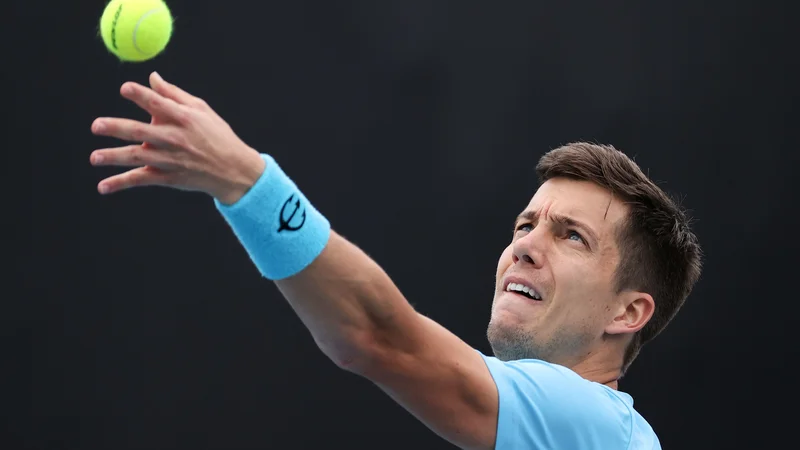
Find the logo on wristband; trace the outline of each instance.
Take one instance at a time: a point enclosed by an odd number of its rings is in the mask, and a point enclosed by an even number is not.
[[[279,217],[279,227],[277,231],[279,233],[283,231],[297,231],[302,228],[306,220],[306,212],[305,208],[301,208],[299,195],[292,193],[285,202],[281,210]],[[286,217],[287,213],[291,210],[291,213]],[[292,199],[296,199],[294,203]],[[293,204],[294,208],[290,208]],[[298,212],[300,212],[299,217]],[[296,220],[294,219],[298,216]]]

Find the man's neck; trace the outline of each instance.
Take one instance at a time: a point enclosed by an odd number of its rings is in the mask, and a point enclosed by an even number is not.
[[[591,354],[570,368],[572,370],[582,377],[590,381],[605,385],[613,389],[618,389],[618,382],[621,372],[621,361],[610,352],[606,351],[602,351]]]

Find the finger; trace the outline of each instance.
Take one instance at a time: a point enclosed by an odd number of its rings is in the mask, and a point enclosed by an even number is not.
[[[110,194],[134,187],[153,186],[170,186],[170,173],[165,172],[157,168],[149,166],[143,166],[128,171],[105,179],[98,184],[98,192],[102,194]]]
[[[173,100],[165,97],[151,89],[136,83],[130,82],[122,85],[120,92],[122,96],[132,101],[153,116],[162,118],[171,121],[181,122],[187,112],[185,107],[177,103]]]
[[[151,147],[147,148],[141,145],[129,145],[123,147],[95,150],[90,157],[90,162],[95,166],[144,166],[148,165],[166,169],[171,169],[178,168],[179,164],[174,159],[176,154],[173,152],[168,152],[160,151]]]
[[[151,116],[151,120],[150,124],[153,125],[157,125],[161,123],[156,116]],[[149,149],[155,148],[155,146],[147,142],[144,142],[141,147]]]
[[[193,107],[207,107],[206,103],[201,99],[192,95],[175,85],[167,82],[156,72],[153,72],[150,77],[150,83],[153,90],[164,97],[172,100],[182,105]]]
[[[168,147],[172,148],[178,141],[178,132],[175,128],[165,124],[155,125],[124,118],[97,118],[91,127],[94,134],[104,136],[115,137],[123,140],[141,142],[148,142],[153,144],[158,147]]]

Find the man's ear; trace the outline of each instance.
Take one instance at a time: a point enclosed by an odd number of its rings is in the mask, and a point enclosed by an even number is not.
[[[655,306],[654,301],[651,295],[646,293],[629,291],[622,294],[619,302],[612,322],[606,327],[605,332],[611,334],[634,333],[642,329],[651,318],[654,312]]]

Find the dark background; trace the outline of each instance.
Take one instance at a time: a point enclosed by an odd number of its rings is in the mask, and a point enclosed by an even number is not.
[[[370,383],[338,369],[325,358],[272,284],[261,278],[207,196],[148,187],[104,198],[96,193],[96,182],[116,171],[89,166],[90,151],[120,143],[92,136],[88,127],[98,115],[149,118],[117,94],[127,80],[145,83],[152,70],[209,102],[251,146],[273,155],[337,229],[377,259],[416,307],[484,352],[496,261],[511,236],[511,222],[535,191],[534,163],[546,150],[577,139],[609,143],[631,154],[644,169],[690,209],[707,256],[703,277],[673,325],[643,351],[621,384],[658,433],[665,449],[768,448],[790,438],[797,414],[795,387],[787,369],[796,358],[798,221],[795,206],[797,72],[790,3],[751,1],[596,2],[354,1],[169,1],[176,19],[174,37],[164,55],[143,64],[121,64],[105,51],[96,31],[104,1],[13,2],[6,30],[17,31],[1,64],[7,81],[7,153],[25,159],[30,172],[8,161],[5,169],[16,186],[5,195],[21,214],[8,214],[4,247],[21,249],[2,296],[5,343],[12,343],[3,362],[4,448],[137,449],[373,448],[450,448]]]

